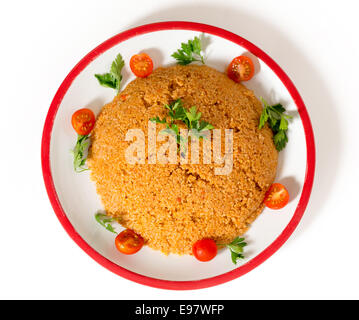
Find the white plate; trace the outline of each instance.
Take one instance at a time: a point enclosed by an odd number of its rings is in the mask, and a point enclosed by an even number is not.
[[[61,85],[50,107],[44,129],[42,145],[42,161],[45,184],[54,210],[63,226],[76,243],[98,262],[112,271],[128,279],[151,286],[172,289],[191,289],[212,286],[235,278],[253,269],[275,252],[289,237],[301,219],[310,195],[314,175],[315,159],[314,139],[309,117],[303,102],[293,84],[276,63],[265,53],[243,38],[222,29],[206,25],[187,22],[163,22],[139,27],[124,32],[106,41],[91,52],[76,65]],[[71,116],[78,108],[87,107],[98,113],[104,104],[111,101],[115,94],[114,90],[101,87],[93,74],[107,72],[116,54],[121,53],[126,63],[123,73],[123,87],[135,78],[127,65],[133,54],[143,51],[152,57],[155,67],[174,64],[171,54],[179,48],[181,42],[186,42],[195,36],[203,36],[205,41],[206,64],[223,72],[233,57],[246,53],[255,61],[257,73],[253,79],[244,84],[258,96],[264,96],[269,103],[281,102],[294,117],[290,125],[288,145],[280,154],[276,181],[285,184],[291,196],[291,201],[285,208],[279,211],[264,210],[246,234],[246,259],[236,265],[231,262],[229,250],[221,250],[217,257],[210,262],[202,263],[190,256],[164,255],[145,246],[138,254],[130,256],[119,254],[114,245],[114,235],[103,228],[94,220],[94,213],[103,207],[87,172],[79,174],[73,171],[72,157],[68,151],[74,147],[76,136],[71,125]]]

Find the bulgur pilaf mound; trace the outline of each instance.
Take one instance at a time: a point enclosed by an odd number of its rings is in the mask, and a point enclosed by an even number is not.
[[[244,233],[263,209],[263,201],[265,193],[275,178],[278,153],[273,143],[273,132],[267,127],[259,130],[258,125],[262,108],[261,104],[251,91],[244,86],[229,79],[226,75],[207,66],[178,66],[158,68],[148,78],[138,78],[133,81],[110,103],[104,106],[97,119],[91,138],[92,142],[87,163],[91,171],[91,177],[96,183],[97,191],[108,214],[117,218],[124,227],[132,229],[143,237],[149,246],[165,253],[190,254],[192,246],[198,239],[209,238],[221,243],[227,243],[237,236]],[[180,98],[187,109],[195,105],[202,114],[202,118],[224,133],[224,129],[233,129],[233,171],[228,175],[215,175],[213,168],[220,165],[212,164],[147,164],[128,164],[125,158],[125,151],[132,142],[125,142],[125,136],[129,129],[142,129],[147,140],[148,119],[158,116],[162,119],[168,114],[164,106]],[[162,127],[157,124],[157,134]]]

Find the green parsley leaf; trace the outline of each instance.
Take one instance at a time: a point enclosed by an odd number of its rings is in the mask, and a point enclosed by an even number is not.
[[[177,108],[176,109],[174,112],[170,112],[169,114],[173,120],[178,120],[182,121],[186,123],[187,120],[186,109],[181,106]]]
[[[170,123],[167,122],[166,117],[161,120],[158,116],[150,119],[151,122],[157,123],[166,124],[166,129],[161,130],[160,134],[175,134],[177,142],[180,147],[183,151],[185,149],[184,145],[187,140],[180,135],[178,125],[174,124],[174,121],[182,121],[186,125],[188,129],[195,129],[199,132],[193,134],[198,138],[202,138],[203,136],[202,132],[206,130],[211,130],[215,128],[212,125],[205,121],[200,120],[201,116],[201,112],[197,112],[197,108],[194,106],[188,110],[184,108],[183,103],[181,99],[178,99],[172,103],[168,105],[164,105],[164,108],[168,109],[168,115],[170,118]]]
[[[125,64],[121,54],[118,54],[116,58],[112,63],[110,71],[110,73],[100,74],[95,74],[95,76],[98,80],[100,84],[101,85],[105,87],[116,89],[118,93],[120,90],[120,86],[122,78],[122,76],[121,72]]]
[[[187,65],[195,61],[199,61],[203,64],[205,63],[203,55],[201,53],[201,43],[200,38],[196,36],[193,40],[190,40],[186,43],[181,43],[181,49],[178,49],[177,52],[173,53],[171,56],[176,59],[178,64],[183,65]]]
[[[189,113],[187,110],[185,113],[187,117],[190,122],[194,122],[199,120],[201,116],[201,114],[199,111],[197,114],[197,108],[194,106],[189,109]]]
[[[96,221],[104,227],[109,231],[113,233],[117,234],[117,233],[114,229],[111,223],[116,221],[117,220],[107,215],[99,212],[95,214],[95,217]]]
[[[216,244],[219,246],[224,246],[228,248],[230,250],[231,254],[231,258],[233,263],[236,264],[238,259],[244,259],[245,257],[243,254],[244,249],[243,248],[248,245],[247,244],[247,243],[243,241],[246,239],[237,237],[230,243],[228,244]]]
[[[269,117],[267,112],[266,108],[264,108],[260,117],[259,129],[263,128]]]
[[[288,143],[288,138],[286,133],[287,132],[283,130],[279,130],[273,137],[274,143],[278,151],[280,151],[285,148],[287,141]]]
[[[287,110],[279,103],[270,107],[274,108],[273,109],[280,113],[283,113]],[[262,99],[263,101],[263,98]]]
[[[238,254],[232,251],[231,252],[231,258],[233,263],[236,264],[237,264],[237,260],[240,259],[244,259],[244,256],[242,254]]]
[[[177,136],[179,136],[179,129],[177,125],[176,124],[172,124],[171,127],[171,128],[174,132],[176,135]]]
[[[280,121],[279,128],[280,131],[284,131],[288,130],[288,121],[285,117],[281,117]]]
[[[205,121],[200,121],[200,126],[199,124],[198,131],[200,131],[211,130],[215,128],[212,125]]]
[[[245,258],[243,254],[243,248],[248,245],[247,244],[247,243],[243,241],[246,239],[242,238],[236,237],[231,243],[226,245],[230,250],[231,254],[231,258],[233,263],[236,264],[238,259],[243,259]]]
[[[116,89],[117,87],[117,82],[115,78],[109,73],[105,73],[107,74],[95,74],[95,76],[98,80],[100,84],[101,85],[105,87]]]
[[[122,75],[121,72],[125,64],[121,54],[118,54],[116,58],[113,62],[111,66],[111,75],[117,80],[116,84],[117,84],[116,88],[119,93],[120,89],[120,84],[122,79]]]
[[[85,152],[86,152],[89,145],[89,135],[78,135],[77,141],[75,146],[73,150],[71,150],[74,157],[74,159],[73,163],[75,172],[79,173],[87,170],[89,169],[84,167],[86,162]]]
[[[293,118],[289,115],[284,113],[286,111],[284,107],[280,104],[278,104],[271,106],[262,98],[261,99],[264,106],[262,113],[260,117],[259,125],[259,129],[262,129],[266,122],[272,130],[274,135],[273,137],[273,141],[276,148],[279,151],[283,150],[286,145],[288,141],[287,133],[288,127],[288,119]]]
[[[156,123],[162,123],[162,124],[166,123],[166,118],[163,118],[162,120],[157,116],[158,117],[151,118],[150,121]]]

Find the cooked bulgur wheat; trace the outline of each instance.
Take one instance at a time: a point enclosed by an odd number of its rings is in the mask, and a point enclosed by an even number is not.
[[[251,91],[241,84],[235,83],[224,74],[206,66],[176,66],[156,69],[148,78],[138,78],[133,81],[110,103],[104,106],[98,117],[91,138],[92,142],[87,163],[91,170],[91,177],[96,182],[97,191],[108,214],[118,218],[123,226],[132,229],[143,237],[149,246],[165,253],[190,254],[193,243],[199,239],[210,238],[221,243],[225,243],[244,233],[263,209],[262,202],[266,191],[275,178],[278,154],[272,140],[272,131],[267,127],[258,131],[259,118],[262,108],[261,104]],[[130,129],[138,128],[142,129],[147,140],[148,119],[158,116],[162,119],[169,112],[163,106],[181,98],[186,108],[196,106],[202,114],[202,118],[224,133],[224,129],[233,129],[233,171],[228,175],[214,175],[214,167],[224,165],[192,164],[183,165],[175,164],[127,164],[125,157],[125,150],[132,142],[125,142],[126,132]],[[157,125],[157,133],[161,130],[163,125]]]

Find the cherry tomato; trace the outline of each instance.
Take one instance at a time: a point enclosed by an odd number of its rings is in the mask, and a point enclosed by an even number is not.
[[[265,196],[264,203],[268,208],[275,209],[280,209],[284,207],[289,201],[289,194],[287,190],[282,184],[278,183],[273,183],[267,192]]]
[[[71,123],[72,121],[72,125],[76,132],[80,135],[85,135],[89,134],[92,130],[94,126],[95,122],[95,116],[93,112],[89,109],[84,108],[84,109],[77,110],[72,116]]]
[[[137,252],[142,248],[144,243],[144,239],[133,231],[129,229],[126,229],[117,235],[115,242],[116,247],[121,253],[128,254],[128,255],[133,254]]]
[[[130,62],[130,67],[132,71],[137,77],[141,77],[143,78],[148,76],[152,73],[153,69],[153,62],[149,55],[145,53],[141,53],[135,55],[131,57]]]
[[[203,239],[196,242],[195,242],[192,248],[192,251],[194,255],[198,260],[203,262],[212,260],[217,254],[217,246],[214,240],[210,239]]]
[[[247,81],[251,79],[254,75],[254,65],[252,61],[249,57],[245,56],[239,56],[235,58],[234,58],[227,68],[227,74],[229,78],[236,82],[245,81]]]

